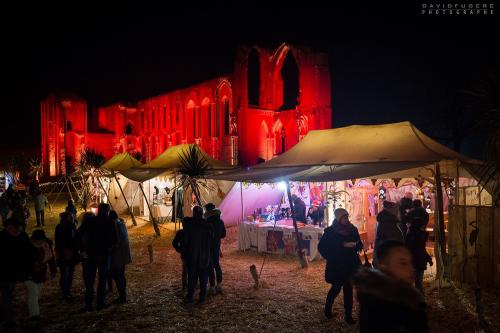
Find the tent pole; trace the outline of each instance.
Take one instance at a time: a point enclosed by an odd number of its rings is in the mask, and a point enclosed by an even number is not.
[[[174,185],[172,199],[172,219],[174,223],[174,231],[177,231],[177,214],[176,210],[177,204],[176,205],[177,199],[177,172],[175,172],[174,175]],[[179,228],[180,230],[180,225]]]
[[[111,203],[108,195],[107,192],[102,184],[102,183],[99,176],[96,177],[100,186],[104,193],[104,195],[105,195],[112,210],[114,210],[114,209]]]
[[[241,206],[241,221],[239,222],[243,223],[244,219],[244,212],[243,195],[242,182],[240,182],[240,190]]]
[[[121,193],[126,203],[128,209],[131,216],[133,225],[137,227],[137,223],[134,215],[132,211],[131,207],[128,202],[125,195],[121,185],[116,175],[117,174],[113,172],[113,175],[117,183]]]
[[[68,177],[68,181],[66,182],[66,186],[70,197],[72,201],[74,201],[73,198],[72,193],[71,195],[71,190],[69,186],[69,181],[71,180],[70,176],[66,176]]]
[[[443,195],[441,183],[441,175],[439,162],[435,162],[435,176],[436,188],[437,220],[437,226],[435,226],[434,230],[439,232],[435,233],[435,238],[439,245],[439,254],[441,257],[443,267],[439,267],[444,270],[446,266],[446,242],[445,233],[444,216],[443,199]],[[438,273],[438,278],[442,275]],[[439,266],[439,259],[438,264]]]
[[[286,181],[287,188],[287,192],[289,203],[291,210],[293,224],[295,231],[296,236],[298,253],[299,257],[299,261],[301,265],[302,268],[306,268],[308,266],[307,261],[305,258],[304,253],[302,250],[302,239],[301,235],[298,230],[297,222],[295,216],[295,209],[292,200],[291,192],[290,187],[289,180]]]
[[[65,181],[63,185],[56,196],[56,198],[54,200],[54,206],[57,201],[59,197],[59,196],[66,185],[68,181],[67,177],[65,175],[64,178]]]
[[[150,206],[146,195],[143,189],[142,183],[139,183],[139,187],[142,193],[147,205],[149,212],[151,220],[151,222],[155,231],[155,235],[160,236],[160,231],[156,222],[156,220],[155,220]]]

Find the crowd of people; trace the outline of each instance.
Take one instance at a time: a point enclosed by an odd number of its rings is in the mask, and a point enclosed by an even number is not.
[[[85,300],[84,311],[93,311],[97,280],[96,310],[107,308],[106,297],[114,284],[119,296],[114,302],[120,304],[127,302],[127,285],[125,267],[132,261],[127,229],[124,222],[108,204],[100,204],[96,215],[87,211],[77,219],[77,211],[72,200],[60,215],[54,234],[54,243],[47,236],[44,230],[44,211],[49,201],[40,191],[33,197],[36,215],[37,227],[29,237],[25,230],[30,213],[26,205],[26,199],[10,190],[0,198],[0,210],[4,228],[0,232],[0,269],[2,330],[15,327],[13,299],[16,284],[20,282],[26,286],[29,317],[36,321],[40,315],[39,298],[45,282],[59,274],[59,284],[62,298],[68,300],[73,298],[72,289],[75,267],[81,264],[85,289]],[[426,250],[427,233],[425,228],[429,221],[429,216],[420,201],[403,198],[399,204],[384,200],[382,211],[378,215],[372,267],[363,266],[359,256],[364,247],[357,229],[350,221],[347,210],[340,208],[334,211],[335,218],[331,226],[325,229],[318,246],[319,253],[326,259],[325,280],[331,285],[324,306],[324,314],[328,319],[333,317],[332,307],[338,294],[343,290],[344,320],[349,324],[356,323],[353,317],[354,289],[359,303],[360,332],[427,332],[426,308],[423,286],[423,276],[428,264],[432,265],[432,259]],[[176,233],[172,245],[180,255],[182,266],[181,281],[186,303],[194,303],[195,289],[199,289],[198,303],[204,303],[208,295],[222,294],[223,273],[220,265],[221,241],[227,234],[219,209],[210,203],[203,207],[194,205],[191,216],[183,219],[183,228]],[[299,214],[305,215],[305,209],[299,205]],[[314,215],[318,210],[312,209],[308,215]]]
[[[96,280],[98,275],[96,310],[106,308],[107,282],[110,279],[115,282],[119,297],[113,303],[122,304],[127,301],[125,268],[131,261],[131,253],[127,230],[123,220],[106,204],[99,204],[97,216],[90,212],[83,213],[78,224],[74,203],[70,200],[64,212],[60,213],[54,236],[54,242],[48,238],[44,230],[44,210],[48,200],[38,192],[34,198],[35,210],[37,214],[37,228],[33,230],[30,238],[26,232],[27,214],[19,214],[19,206],[24,207],[23,211],[30,211],[26,208],[25,199],[18,200],[16,193],[1,198],[7,202],[7,212],[2,214],[3,228],[0,232],[0,283],[2,300],[1,305],[1,331],[9,331],[15,329],[15,307],[13,303],[15,288],[18,283],[24,283],[27,291],[27,302],[30,320],[36,324],[40,317],[39,298],[45,282],[59,274],[59,284],[62,298],[68,300],[73,298],[72,289],[75,267],[81,263],[85,288],[85,305],[82,311],[92,311]]]
[[[425,249],[428,236],[425,228],[429,221],[429,217],[420,200],[412,200],[404,197],[400,204],[384,201],[382,210],[377,216],[377,225],[372,267],[367,261],[363,267],[358,253],[364,248],[356,227],[350,222],[348,211],[340,207],[334,211],[335,218],[331,226],[325,229],[317,249],[326,260],[325,279],[331,286],[325,302],[324,313],[327,318],[333,318],[332,306],[337,295],[343,290],[344,302],[344,320],[349,324],[355,324],[352,314],[353,302],[353,286],[357,291],[357,299],[359,303],[359,322],[360,332],[428,332],[425,300],[423,286],[423,276],[428,264],[433,265],[432,259]]]

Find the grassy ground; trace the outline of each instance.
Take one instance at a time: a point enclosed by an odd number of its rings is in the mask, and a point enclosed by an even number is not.
[[[224,273],[224,293],[209,298],[204,305],[183,305],[180,281],[181,264],[178,254],[172,249],[171,242],[174,232],[172,225],[161,225],[162,236],[154,241],[154,263],[150,264],[147,248],[148,239],[154,234],[152,228],[146,224],[138,227],[129,227],[134,262],[127,267],[129,303],[122,305],[114,305],[104,310],[87,313],[82,312],[84,301],[83,296],[84,292],[80,266],[76,268],[73,290],[75,297],[71,302],[62,300],[58,287],[57,278],[46,283],[40,302],[42,318],[38,331],[47,332],[240,332],[357,332],[357,326],[351,327],[343,323],[342,308],[342,297],[337,298],[334,308],[336,318],[329,320],[323,317],[322,307],[328,288],[324,280],[324,261],[312,262],[308,269],[300,269],[296,258],[271,255],[267,257],[262,276],[265,286],[257,290],[253,289],[253,282],[248,267],[254,263],[260,269],[264,255],[253,252],[241,252],[237,250],[237,236],[235,230],[230,230],[227,238],[223,243],[223,256],[221,263]],[[462,302],[463,297],[451,288],[440,291],[428,291],[426,297],[431,307],[429,320],[432,332],[478,332],[475,315]],[[20,331],[35,332],[33,324],[26,320],[27,314],[24,285],[18,284],[16,304]],[[52,237],[58,214],[62,209],[62,205],[47,214],[47,234]],[[110,301],[117,297],[115,292],[106,298]],[[35,224],[33,217],[30,221],[31,227]]]

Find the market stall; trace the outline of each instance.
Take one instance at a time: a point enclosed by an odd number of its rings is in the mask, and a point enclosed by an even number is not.
[[[439,242],[445,245],[446,223],[445,210],[448,198],[454,196],[458,185],[465,178],[473,178],[470,172],[470,166],[480,163],[468,158],[442,145],[428,137],[408,122],[391,124],[362,126],[357,125],[334,129],[311,131],[296,145],[288,151],[273,159],[253,167],[214,175],[214,179],[221,179],[245,182],[264,183],[289,182],[324,182],[333,198],[327,198],[327,211],[331,211],[343,204],[348,210],[355,225],[366,234],[369,243],[373,240],[375,225],[374,219],[383,199],[379,197],[379,190],[385,186],[379,181],[386,181],[386,194],[395,202],[408,192],[415,198],[423,194],[425,203],[429,199],[431,206],[427,207],[435,217],[436,223],[428,225],[439,232],[436,237],[442,237]],[[399,184],[402,179],[411,179],[415,182],[410,190],[403,188]],[[362,189],[356,188],[362,178],[364,182],[372,183],[370,188]],[[444,252],[444,248],[439,249]]]

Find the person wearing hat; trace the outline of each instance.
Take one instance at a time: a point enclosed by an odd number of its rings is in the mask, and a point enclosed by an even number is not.
[[[22,222],[13,217],[4,220],[4,229],[0,231],[0,290],[2,295],[1,310],[0,314],[2,317],[0,323],[0,331],[7,331],[15,326],[15,314],[13,302],[13,295],[15,288],[17,282],[24,282],[29,278],[36,254],[36,251],[29,238],[22,228]]]
[[[322,207],[321,202],[315,199],[312,203],[311,207],[309,209],[307,217],[309,217],[312,221],[314,225],[321,225],[324,219],[324,207]]]
[[[339,208],[334,211],[335,218],[331,226],[325,229],[318,245],[318,249],[322,257],[326,259],[325,280],[332,285],[327,296],[324,309],[324,313],[327,318],[332,318],[332,308],[335,298],[343,288],[344,300],[345,321],[349,324],[356,323],[352,317],[353,295],[351,280],[361,263],[358,252],[364,248],[357,229],[349,220],[349,214],[344,208]]]
[[[209,203],[204,206],[206,211],[204,217],[208,223],[212,225],[214,233],[213,235],[214,239],[212,243],[211,260],[209,269],[208,274],[210,286],[210,294],[222,293],[222,289],[221,285],[222,281],[222,270],[220,264],[220,255],[221,239],[226,238],[226,231],[225,227],[224,222],[221,218],[221,213],[219,209],[217,209],[213,203]],[[217,285],[215,284],[217,281]]]
[[[374,248],[374,253],[376,254],[379,246],[384,242],[388,240],[393,240],[398,241],[404,244],[405,243],[406,227],[400,222],[399,217],[399,207],[396,203],[388,201],[383,201],[383,210],[379,212],[376,218],[377,220],[375,241]],[[376,255],[375,254],[373,264],[377,267],[378,260]]]

